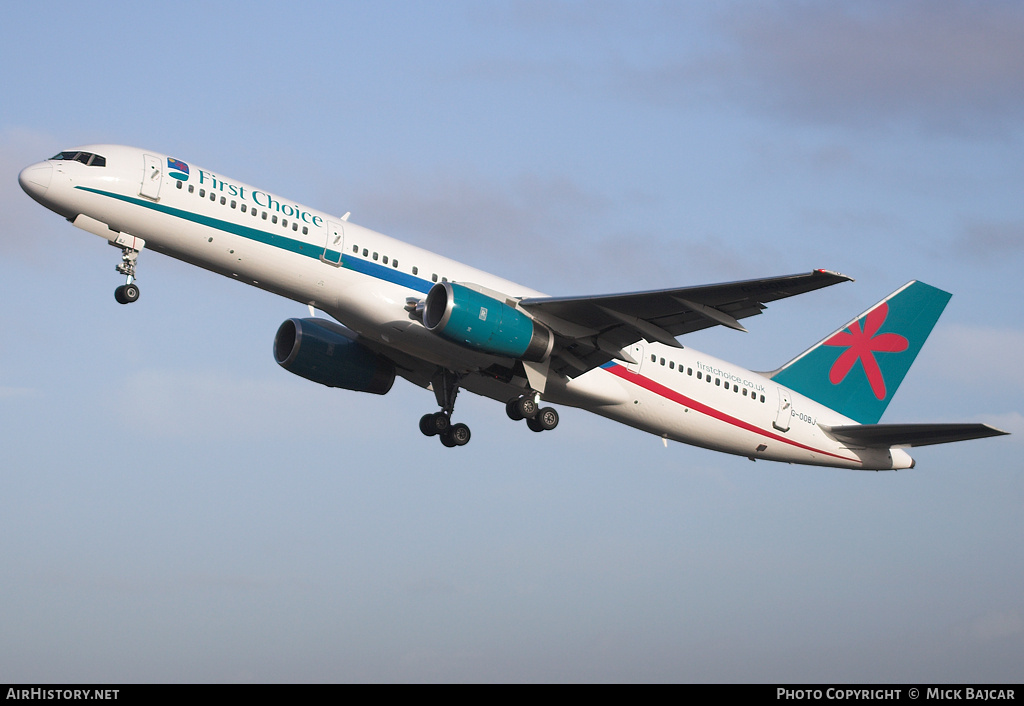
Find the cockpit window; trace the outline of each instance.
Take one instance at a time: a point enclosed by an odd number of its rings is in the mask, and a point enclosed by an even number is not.
[[[79,151],[64,151],[51,158],[51,160],[73,161],[77,161],[89,166],[106,167],[106,162],[105,157],[91,153]]]

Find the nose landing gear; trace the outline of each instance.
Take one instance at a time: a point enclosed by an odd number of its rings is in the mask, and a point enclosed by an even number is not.
[[[135,302],[139,298],[140,292],[139,287],[135,283],[137,258],[140,250],[121,244],[122,255],[121,262],[116,266],[116,271],[126,276],[126,284],[117,287],[114,292],[115,300],[121,304],[127,304]]]

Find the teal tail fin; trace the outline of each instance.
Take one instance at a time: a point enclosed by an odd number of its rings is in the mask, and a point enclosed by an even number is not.
[[[921,282],[913,280],[846,325],[770,375],[774,381],[833,409],[862,424],[877,424],[950,298],[950,294]]]

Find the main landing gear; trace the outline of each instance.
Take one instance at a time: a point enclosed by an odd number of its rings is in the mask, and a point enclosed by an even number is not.
[[[458,393],[459,385],[462,376],[449,370],[441,370],[433,377],[432,384],[437,402],[443,408],[439,412],[425,415],[420,419],[419,426],[421,432],[427,436],[438,436],[442,444],[447,447],[465,446],[472,436],[469,427],[462,423],[451,424],[451,416],[453,412],[455,399]]]
[[[525,419],[528,427],[533,431],[538,432],[552,430],[558,425],[559,419],[558,413],[554,408],[548,407],[539,408],[537,396],[532,393],[509,401],[506,405],[507,416],[514,421]]]
[[[419,430],[426,436],[438,436],[442,444],[447,447],[463,446],[469,442],[471,435],[470,428],[466,424],[450,422],[462,376],[449,370],[439,370],[432,380],[432,386],[438,403],[442,409],[438,412],[424,415],[419,422]],[[506,405],[506,412],[510,419],[516,421],[525,419],[528,427],[533,431],[538,432],[555,429],[559,422],[559,416],[556,410],[550,407],[538,407],[539,394],[531,393],[509,401]]]
[[[116,288],[114,293],[116,301],[121,304],[127,304],[135,302],[139,297],[140,291],[138,286],[135,282],[136,270],[136,263],[139,251],[129,247],[121,246],[122,256],[121,263],[117,265],[116,270],[120,273],[125,275],[127,279],[127,283]]]

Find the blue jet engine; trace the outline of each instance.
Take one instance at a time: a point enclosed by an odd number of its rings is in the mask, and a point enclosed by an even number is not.
[[[282,323],[275,336],[274,355],[277,363],[290,372],[323,385],[382,395],[391,390],[395,377],[395,365],[390,361],[355,341],[356,334],[342,326],[326,320],[313,318],[299,319],[292,318]]]
[[[502,301],[464,285],[452,282],[442,282],[434,285],[428,293],[423,311],[423,322],[426,328],[456,343],[485,353],[540,363],[549,356],[553,345],[553,337],[551,331],[523,313]]]

